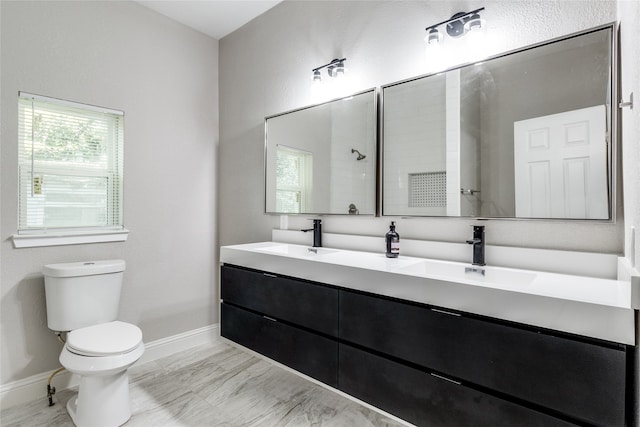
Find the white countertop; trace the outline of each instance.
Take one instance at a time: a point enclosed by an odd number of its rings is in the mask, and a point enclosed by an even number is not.
[[[318,247],[318,253],[311,252],[307,246],[272,242],[261,242],[221,247],[221,262],[373,293],[527,324],[625,344],[635,344],[634,302],[632,298],[631,282],[556,273],[488,266],[478,268],[469,264],[412,257],[386,258],[384,254]]]

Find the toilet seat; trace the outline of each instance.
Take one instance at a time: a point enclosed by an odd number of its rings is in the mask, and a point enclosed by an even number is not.
[[[119,321],[110,322],[77,329],[70,332],[67,337],[66,346],[69,351],[82,356],[99,357],[103,357],[129,353],[138,347],[142,341],[142,332],[137,326],[127,323]]]

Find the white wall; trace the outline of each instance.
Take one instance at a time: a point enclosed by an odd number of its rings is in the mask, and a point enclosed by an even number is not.
[[[634,109],[628,108],[621,109],[622,125],[621,131],[623,142],[622,154],[624,191],[625,238],[626,242],[625,252],[636,268],[640,270],[640,2],[631,0],[620,0],[618,4],[618,16],[620,21],[621,71],[621,86],[620,93],[622,101],[629,101],[631,92],[634,96]],[[631,227],[635,227],[635,237],[632,238]]]
[[[477,132],[480,127],[480,119],[481,109],[480,107],[481,97],[479,90],[469,94],[465,94],[463,98],[459,100],[460,106],[460,125],[459,129],[460,135],[460,188],[468,190],[479,190],[481,187],[480,170],[479,166],[481,139]],[[459,194],[460,202],[460,209],[463,215],[477,216],[481,214],[481,193],[467,194]],[[464,74],[462,74],[462,79],[464,82]]]
[[[621,133],[623,141],[622,158],[624,197],[625,237],[625,254],[638,271],[640,268],[640,2],[631,0],[618,1],[618,18],[620,22],[621,79],[620,90],[621,100],[629,101],[631,92],[634,96],[634,104],[633,109],[627,108],[622,109],[621,116]],[[636,354],[636,390],[640,390],[640,354]],[[640,402],[635,403],[636,424],[640,426]],[[636,325],[637,343],[640,343],[640,323]]]
[[[2,194],[1,229],[1,384],[6,383],[57,368],[60,345],[46,326],[42,265],[49,263],[119,258],[127,261],[119,319],[140,325],[146,342],[217,323],[216,212],[218,113],[218,42],[131,2],[63,2],[1,1],[1,172]],[[131,231],[128,242],[27,249],[14,249],[10,237],[17,229],[17,94],[19,90],[122,110],[125,114],[125,177],[124,210],[125,226]]]
[[[410,82],[385,89],[384,98],[385,107],[383,136],[386,142],[383,147],[385,170],[383,187],[384,199],[383,211],[388,214],[421,215],[446,215],[446,206],[410,206],[409,174],[446,172],[447,168],[446,159],[448,144],[446,123],[449,111],[446,104],[446,77],[443,73],[430,79]],[[446,188],[442,195],[446,200]]]
[[[376,180],[376,160],[375,153],[376,147],[375,116],[374,98],[370,92],[344,102],[333,103],[331,114],[330,172],[323,178],[328,179],[330,191],[330,212],[346,214],[353,203],[360,213],[375,212],[375,193],[371,185]],[[350,152],[353,149],[358,150],[365,158],[357,161],[358,154]]]
[[[351,84],[346,90],[353,92],[422,74],[427,71],[423,39],[426,26],[448,18],[456,12],[482,5],[491,41],[487,53],[492,54],[510,50],[616,20],[616,2],[598,1],[546,1],[508,2],[492,0],[480,3],[465,1],[348,1],[334,2],[312,1],[285,1],[220,41],[220,90],[221,112],[220,147],[221,170],[220,203],[220,243],[228,244],[271,239],[271,229],[279,226],[278,218],[262,214],[263,192],[261,175],[263,134],[261,124],[264,116],[311,104],[310,70],[337,57],[345,57]],[[573,222],[491,220],[486,222],[488,244],[620,253],[623,249],[623,223],[620,209],[616,225]],[[469,238],[474,221],[458,219],[415,218],[398,220],[398,231],[402,237],[459,242]],[[390,218],[328,216],[323,219],[323,230],[330,232],[382,236],[387,231]],[[307,223],[306,218],[290,217],[289,228],[304,228]],[[466,54],[464,38],[455,44],[456,53],[463,59]]]

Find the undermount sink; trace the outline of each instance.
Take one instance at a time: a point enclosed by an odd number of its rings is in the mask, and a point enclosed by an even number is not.
[[[341,265],[346,265],[359,268],[376,269],[382,269],[386,271],[395,271],[402,274],[473,284],[518,287],[530,285],[536,277],[536,273],[532,272],[491,266],[478,266],[457,262],[419,259],[410,257],[387,258],[382,254],[341,250],[320,247],[316,248],[302,245],[279,243],[271,243],[266,245],[260,245],[251,249],[253,251],[295,258],[314,259],[325,262]]]
[[[443,261],[424,260],[419,262],[400,268],[399,272],[415,275],[434,277],[439,277],[449,281],[476,282],[487,284],[491,284],[509,286],[521,286],[530,285],[536,277],[536,272],[521,271],[505,268],[486,266],[472,266],[468,264]]]
[[[312,258],[337,252],[336,250],[324,248],[318,248],[288,244],[273,244],[275,245],[254,248],[255,251],[298,257],[308,257]]]

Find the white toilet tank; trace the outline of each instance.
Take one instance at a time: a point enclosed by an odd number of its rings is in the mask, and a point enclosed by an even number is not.
[[[52,331],[69,331],[80,328],[116,320],[118,312],[123,273],[125,269],[125,260],[105,260],[99,261],[53,264],[44,266],[45,289],[48,326]]]

